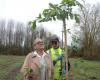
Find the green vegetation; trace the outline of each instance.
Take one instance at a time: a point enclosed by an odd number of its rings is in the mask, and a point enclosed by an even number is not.
[[[70,58],[71,68],[69,72],[69,80],[72,80],[73,77],[73,80],[100,80],[100,62],[98,61],[94,61],[84,60],[81,58]],[[2,55],[0,55],[0,80],[21,80],[22,76],[23,75],[20,75],[19,71],[21,66],[22,66],[25,56],[14,56],[8,55],[10,56],[6,55],[8,56]]]
[[[9,55],[5,56],[4,55],[0,55],[0,80],[14,80],[14,76],[16,76],[16,72],[19,72],[20,67],[22,64],[24,60],[24,57],[22,56],[13,56]]]
[[[74,59],[76,58],[72,59],[71,57],[70,61],[72,66],[71,67],[71,71],[70,69],[69,75],[70,77],[73,73],[74,77],[73,76],[74,80],[100,80],[100,62],[98,61],[94,61],[84,60],[80,58],[76,59],[78,58]]]

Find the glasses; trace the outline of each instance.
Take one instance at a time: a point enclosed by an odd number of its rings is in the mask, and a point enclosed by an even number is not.
[[[43,42],[39,42],[36,44],[40,45],[44,45],[44,43]]]
[[[56,41],[52,41],[52,45],[55,45],[53,44],[57,45],[57,42]]]

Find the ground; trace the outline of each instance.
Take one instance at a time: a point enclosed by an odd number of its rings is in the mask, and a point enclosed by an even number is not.
[[[16,80],[16,76],[17,76],[20,70],[21,65],[22,65],[24,60],[24,56],[10,56],[12,55],[6,56],[2,55],[2,57],[0,54],[0,80]]]
[[[71,68],[69,72],[69,80],[100,80],[100,62],[98,61],[94,61],[84,60],[81,58],[71,58],[69,59],[71,64]],[[0,55],[0,80],[23,80],[21,79],[22,75],[20,73],[20,69],[24,61],[25,56],[17,56],[5,55],[7,56],[3,55]]]

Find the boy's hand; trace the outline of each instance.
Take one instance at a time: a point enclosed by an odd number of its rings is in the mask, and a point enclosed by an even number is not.
[[[55,66],[57,62],[56,60],[53,60],[53,65]]]

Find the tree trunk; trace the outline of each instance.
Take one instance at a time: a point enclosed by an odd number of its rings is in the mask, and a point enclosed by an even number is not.
[[[66,20],[64,18],[63,22],[64,34],[64,39],[65,45],[64,43],[64,48],[65,52],[64,50],[65,54],[64,52],[66,64],[66,80],[68,80],[68,63],[67,65],[68,61],[68,53],[67,42],[67,38],[66,25]]]

